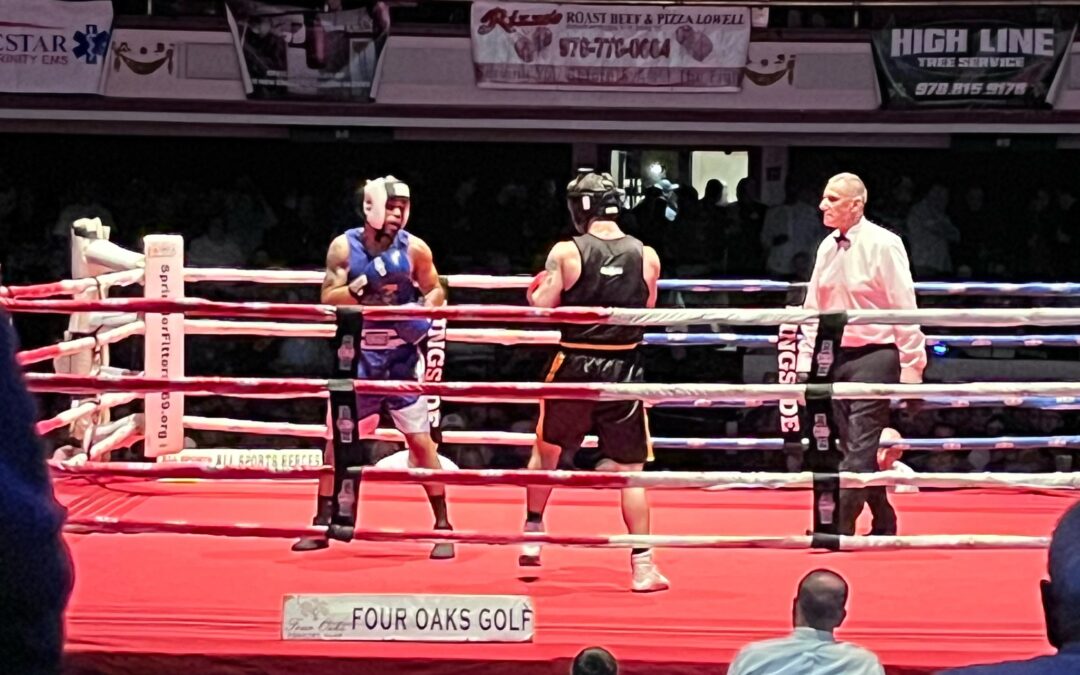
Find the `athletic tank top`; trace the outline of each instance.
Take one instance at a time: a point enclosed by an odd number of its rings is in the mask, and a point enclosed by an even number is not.
[[[419,290],[411,283],[385,287],[378,293],[365,293],[362,297],[362,305],[400,305],[417,302],[420,296]],[[363,227],[346,230],[346,234],[349,245],[349,266],[347,279],[350,283],[366,268],[373,258],[379,256],[369,254],[363,243]],[[408,262],[409,234],[403,229],[398,231],[387,250],[379,255],[391,254],[396,251]]]
[[[643,277],[643,243],[629,234],[615,240],[603,240],[588,233],[572,238],[581,256],[581,274],[573,286],[562,293],[560,304],[564,306],[581,306],[635,308],[647,307],[649,289]],[[635,345],[641,342],[644,332],[643,328],[634,326],[571,324],[562,327],[562,343],[572,345],[612,345],[616,346]]]

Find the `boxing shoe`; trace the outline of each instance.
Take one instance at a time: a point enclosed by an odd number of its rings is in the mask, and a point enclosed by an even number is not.
[[[665,590],[670,587],[670,582],[660,572],[652,557],[652,550],[647,552],[632,555],[631,560],[633,573],[632,592],[645,593]]]
[[[305,537],[300,539],[292,545],[291,550],[298,552],[304,552],[329,548],[329,541],[324,537]]]
[[[325,497],[318,497],[317,514],[313,520],[313,525],[326,527],[330,525],[333,509],[333,498]],[[304,552],[329,548],[329,539],[325,536],[321,537],[304,537],[300,539],[292,545],[291,550],[298,552]]]
[[[538,543],[529,543],[522,545],[518,561],[519,566],[524,567],[537,567],[541,565],[540,558],[542,545]],[[538,522],[526,522],[524,532],[544,532],[543,524]]]
[[[456,556],[454,544],[450,542],[442,542],[434,545],[428,559],[439,560],[452,559]],[[452,531],[451,527],[445,527],[441,528],[436,528],[436,530],[443,530]]]

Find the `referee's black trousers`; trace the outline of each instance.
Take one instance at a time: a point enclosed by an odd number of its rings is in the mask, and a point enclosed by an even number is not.
[[[834,400],[833,407],[842,457],[840,471],[873,472],[878,471],[877,456],[882,430],[890,424],[890,400]],[[894,345],[868,345],[861,347],[841,349],[834,365],[833,376],[834,382],[898,383],[900,378],[899,352]],[[851,535],[855,533],[856,522],[865,504],[869,504],[873,518],[872,534],[891,535],[896,533],[896,514],[888,500],[887,487],[882,486],[856,489],[842,489],[838,519],[839,534]]]

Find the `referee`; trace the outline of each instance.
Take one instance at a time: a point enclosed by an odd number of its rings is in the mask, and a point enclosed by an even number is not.
[[[841,173],[829,179],[819,207],[826,227],[836,231],[821,242],[803,308],[823,311],[909,309],[917,308],[908,256],[900,237],[864,218],[867,190],[862,180],[852,173]],[[920,383],[927,361],[924,336],[917,325],[847,325],[832,369],[835,382]],[[878,471],[877,452],[882,430],[889,425],[890,404],[889,400],[840,400],[832,402],[842,456],[841,471],[871,472]],[[856,489],[842,489],[837,522],[838,534],[854,535],[857,520],[865,504],[869,504],[873,518],[870,535],[896,535],[897,526],[896,514],[888,499],[885,486]],[[814,324],[803,326],[805,337],[799,348],[799,372],[809,372],[818,327]]]

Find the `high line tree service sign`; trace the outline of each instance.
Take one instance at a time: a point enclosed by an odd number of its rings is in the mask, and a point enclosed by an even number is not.
[[[875,32],[874,39],[886,107],[982,106],[1001,107],[1043,107],[1062,59],[1072,41],[1075,24],[1065,25],[1057,14],[1032,12],[1029,19],[987,17],[955,20],[917,21],[917,15],[893,15],[884,28]]]

